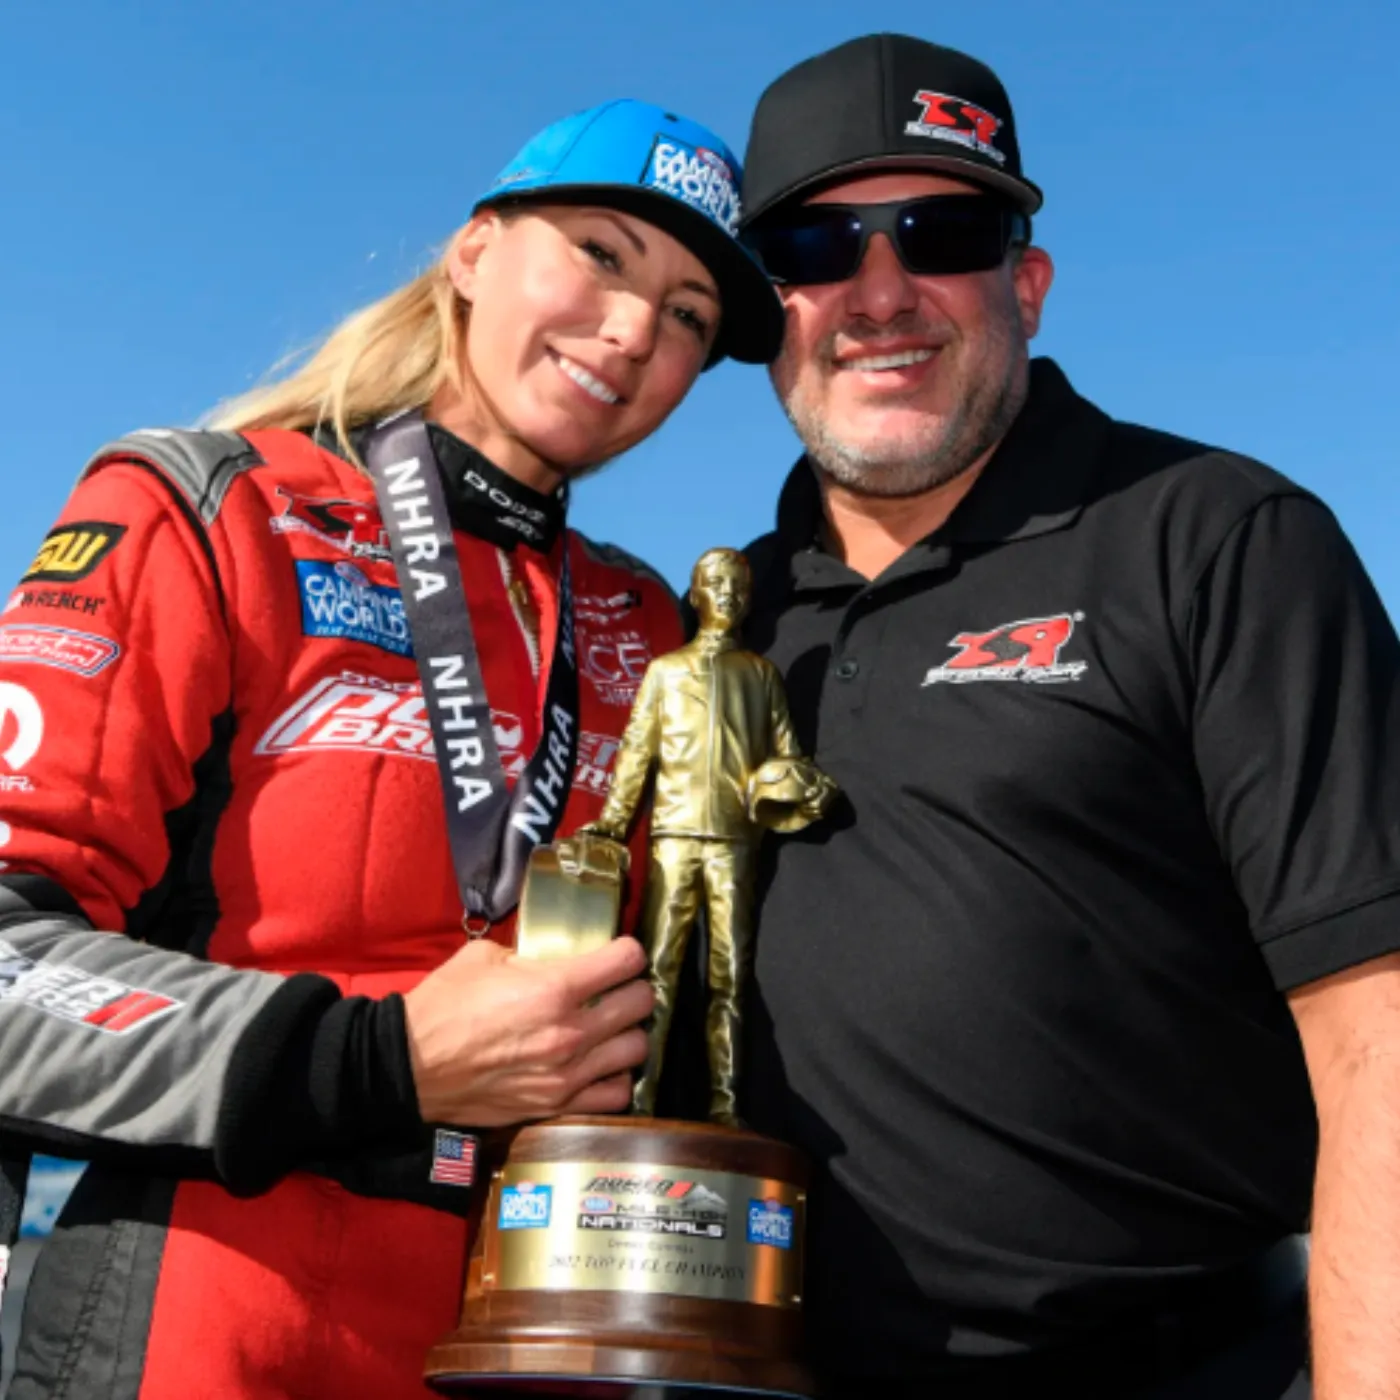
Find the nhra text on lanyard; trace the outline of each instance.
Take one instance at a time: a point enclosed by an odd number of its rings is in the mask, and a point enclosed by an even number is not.
[[[456,879],[469,922],[498,921],[517,905],[530,852],[554,837],[567,800],[576,763],[579,694],[568,542],[565,536],[559,582],[558,630],[546,689],[541,739],[511,791],[499,756],[439,467],[420,411],[412,411],[384,421],[369,433],[361,448],[388,533],[436,752]]]

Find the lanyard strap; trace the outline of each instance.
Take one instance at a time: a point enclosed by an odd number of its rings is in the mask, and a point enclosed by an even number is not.
[[[575,650],[574,613],[567,535],[564,540],[559,582],[558,628],[546,690],[541,739],[511,790],[498,751],[439,468],[421,412],[415,410],[385,421],[372,430],[361,448],[388,532],[438,762],[454,868],[464,908],[471,919],[497,921],[517,906],[530,853],[555,835],[569,794],[577,757],[579,688]]]

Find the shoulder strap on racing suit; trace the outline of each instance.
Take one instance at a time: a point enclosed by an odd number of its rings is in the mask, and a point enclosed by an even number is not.
[[[81,480],[106,461],[131,457],[158,467],[175,486],[203,525],[210,525],[217,516],[233,480],[242,472],[262,464],[261,456],[244,437],[235,433],[205,430],[147,429],[131,433],[104,446],[90,459],[80,475]]]

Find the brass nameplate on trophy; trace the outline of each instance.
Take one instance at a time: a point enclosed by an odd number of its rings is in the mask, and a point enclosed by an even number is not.
[[[801,1299],[804,1193],[791,1183],[728,1172],[626,1162],[585,1161],[524,1163],[512,1161],[494,1183],[487,1209],[496,1226],[494,1258],[486,1258],[482,1281],[484,1290],[602,1290],[715,1299],[780,1307],[798,1307]]]

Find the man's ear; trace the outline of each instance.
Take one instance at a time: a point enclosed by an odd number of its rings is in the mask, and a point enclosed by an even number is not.
[[[487,210],[474,216],[455,236],[446,256],[445,263],[449,279],[461,298],[468,303],[473,301],[482,260],[505,226],[497,211]]]
[[[1023,329],[1027,339],[1033,338],[1039,330],[1043,306],[1054,278],[1054,266],[1050,255],[1043,249],[1033,245],[1023,249],[1013,268],[1013,281]]]

